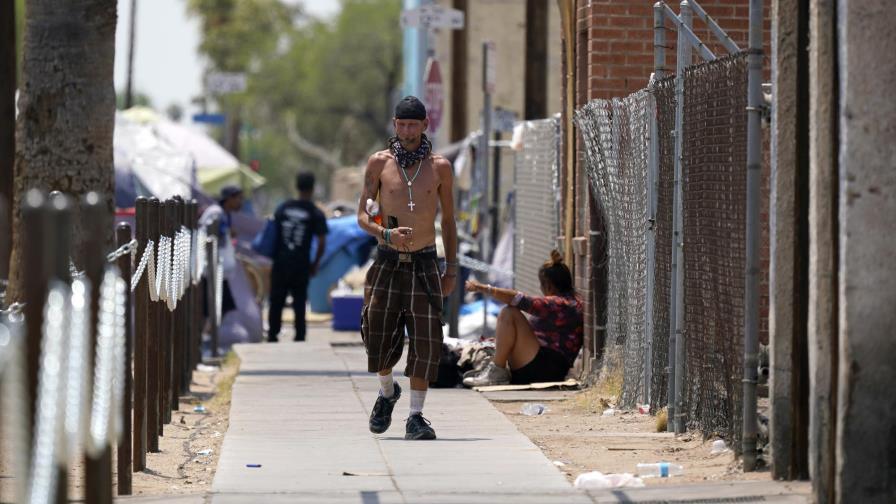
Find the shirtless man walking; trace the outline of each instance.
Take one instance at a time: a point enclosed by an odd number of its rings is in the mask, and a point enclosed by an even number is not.
[[[408,96],[396,106],[393,122],[396,135],[389,140],[389,148],[374,154],[368,160],[358,212],[359,225],[378,240],[377,256],[366,277],[361,333],[368,356],[368,371],[377,373],[382,387],[370,417],[369,426],[372,433],[383,433],[390,427],[393,408],[401,395],[401,388],[393,381],[392,369],[400,359],[403,350],[405,330],[410,338],[405,373],[410,379],[410,413],[406,423],[406,440],[436,439],[435,433],[422,413],[429,382],[436,379],[442,344],[442,301],[455,287],[457,268],[456,253],[457,237],[454,217],[452,167],[446,159],[431,152],[432,146],[424,133],[428,127],[426,108],[417,98]],[[435,247],[435,218],[441,209],[441,228],[447,269],[440,274]],[[367,202],[379,200],[379,213]]]

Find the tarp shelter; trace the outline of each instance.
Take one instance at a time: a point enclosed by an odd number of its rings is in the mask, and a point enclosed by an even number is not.
[[[328,313],[331,309],[330,301],[328,296],[329,292],[337,283],[352,267],[362,265],[368,260],[371,251],[377,241],[358,225],[356,214],[343,217],[328,219],[329,232],[327,238],[325,252],[322,258],[318,274],[312,277],[309,286],[309,299],[312,311],[319,313]],[[316,237],[311,245],[311,254],[316,253]]]
[[[176,148],[157,135],[150,127],[130,120],[120,113],[116,113],[113,143],[115,175],[115,203],[118,208],[132,208],[138,196],[156,197],[162,200],[177,196],[186,198],[197,197],[198,187],[193,191],[195,177],[192,155]]]
[[[150,126],[157,136],[178,151],[188,153],[195,162],[197,184],[208,194],[215,195],[226,185],[236,185],[249,192],[264,185],[266,180],[246,166],[203,131],[199,128],[174,122],[146,107],[134,107],[123,112],[124,117],[136,123]]]

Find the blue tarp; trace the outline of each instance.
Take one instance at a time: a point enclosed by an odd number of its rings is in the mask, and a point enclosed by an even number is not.
[[[309,282],[309,300],[312,311],[320,313],[330,312],[331,308],[328,293],[353,266],[363,265],[369,257],[372,249],[376,244],[376,240],[359,227],[356,216],[352,215],[327,220],[329,230],[325,250],[318,273]],[[312,256],[316,253],[317,241],[315,237],[312,242],[311,250]]]
[[[367,233],[358,225],[356,215],[342,217],[334,218],[327,220],[329,230],[325,250],[320,266],[322,270],[332,258],[339,252],[345,250],[356,260],[359,266],[366,262],[377,241]],[[312,241],[311,249],[312,259],[317,249],[317,241],[315,236]]]

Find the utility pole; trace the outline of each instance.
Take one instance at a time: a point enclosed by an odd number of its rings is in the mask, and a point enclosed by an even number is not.
[[[494,138],[495,144],[493,148],[492,182],[492,193],[490,211],[491,254],[494,254],[499,240],[499,212],[501,188],[501,151],[500,142],[502,138],[502,134],[500,128],[495,128],[494,133]]]
[[[479,210],[483,221],[487,219],[487,213],[482,211],[486,205],[488,198],[489,176],[488,172],[489,162],[489,142],[491,134],[492,104],[492,95],[495,89],[495,63],[494,59],[495,49],[495,42],[487,41],[482,43],[482,88],[483,94],[482,127],[478,151],[478,171],[480,175],[479,204]],[[488,229],[487,222],[479,222],[481,259],[485,262],[489,262],[490,251],[486,246],[491,244],[486,241],[482,231]],[[487,329],[488,309],[487,299],[483,296],[483,332]]]
[[[133,74],[133,66],[135,42],[137,0],[131,0],[129,26],[129,42],[128,57],[127,76],[125,96],[125,109],[130,109],[133,105],[133,90],[132,86]]]

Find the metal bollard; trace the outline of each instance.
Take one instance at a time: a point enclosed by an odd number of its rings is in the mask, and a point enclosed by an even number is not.
[[[199,287],[190,280],[190,295],[189,312],[191,341],[190,339],[190,364],[191,374],[201,360],[201,300]],[[198,253],[198,247],[205,247],[195,237],[198,230],[198,204],[196,200],[191,200],[188,205],[188,211],[189,227],[194,236],[192,245],[191,262],[191,273],[196,267],[196,256]]]
[[[175,410],[179,409],[179,400],[180,395],[185,394],[189,389],[189,379],[187,376],[188,368],[188,335],[186,325],[186,295],[178,301],[174,316],[175,354],[175,377],[176,385],[173,389],[175,395],[178,401],[171,406],[178,406]],[[177,218],[175,224],[175,228],[176,234],[180,232],[186,221],[186,204],[181,197],[177,197],[176,202]],[[186,279],[178,279],[181,281]]]
[[[110,216],[104,201],[98,193],[90,192],[83,199],[81,213],[85,228],[85,237],[83,255],[84,271],[91,284],[91,326],[89,342],[92,348],[96,348],[97,336],[96,332],[98,317],[100,288],[106,261],[105,251],[106,247],[106,234],[111,224]],[[113,500],[112,489],[112,455],[111,442],[103,448],[100,455],[93,457],[85,453],[85,502],[101,504],[111,504]],[[88,359],[89,369],[93,369],[94,361],[92,356]],[[91,388],[90,398],[93,393]]]
[[[149,276],[145,269],[133,291],[134,311],[133,372],[133,471],[143,471],[146,466],[147,434],[147,388],[148,368],[147,351],[149,316]],[[149,202],[145,197],[139,197],[136,202],[136,237],[138,244],[136,258],[142,258],[148,245],[148,210]],[[130,274],[127,278],[130,287]]]
[[[163,366],[164,370],[163,379],[164,400],[162,406],[164,421],[167,425],[172,421],[172,410],[178,409],[178,399],[176,391],[174,357],[175,336],[174,331],[174,313],[165,306],[161,309],[164,315],[162,331],[164,335],[163,350]],[[164,210],[163,223],[164,235],[168,237],[173,241],[177,215],[176,201],[170,198],[163,204]],[[168,261],[169,268],[173,263],[173,258]]]
[[[177,411],[179,407],[179,397],[182,390],[182,383],[183,377],[182,364],[184,344],[183,338],[182,311],[180,300],[178,300],[175,310],[169,312],[172,318],[171,326],[172,330],[172,363],[171,406],[172,411]],[[173,200],[173,215],[171,225],[171,232],[172,242],[177,237],[183,217],[183,202],[181,198],[176,196]],[[178,261],[176,257],[177,247],[174,247],[172,262],[176,267]],[[176,272],[172,276],[172,281],[177,282]]]
[[[161,384],[161,353],[162,340],[160,332],[160,326],[162,305],[158,302],[148,301],[147,331],[147,448],[149,452],[157,453],[160,451],[158,437],[162,435],[162,418],[160,406]],[[147,222],[148,238],[158,247],[160,235],[161,213],[161,205],[158,199],[153,197],[149,199],[147,210]]]
[[[123,418],[123,429],[117,450],[117,465],[118,495],[132,495],[132,392],[133,388],[132,369],[132,354],[134,347],[133,341],[134,337],[132,329],[132,310],[131,305],[132,299],[130,286],[131,276],[131,254],[126,254],[117,259],[117,265],[121,275],[127,285],[125,309],[125,332],[126,336],[125,363],[125,377],[123,401],[121,405]],[[130,224],[122,223],[116,227],[116,240],[118,248],[124,246],[131,242],[132,237]]]
[[[10,215],[5,198],[0,195],[0,283],[8,281],[8,274],[9,258],[12,242]]]
[[[208,315],[210,322],[211,356],[217,358],[219,355],[218,347],[219,337],[219,329],[220,321],[217,314],[217,291],[216,287],[218,279],[218,272],[217,267],[218,259],[217,246],[211,242],[207,244],[207,302]],[[211,240],[217,240],[220,226],[220,222],[216,220],[208,226],[208,235]]]
[[[74,204],[71,198],[59,192],[52,192],[48,201],[49,219],[47,229],[52,233],[47,242],[48,246],[46,252],[49,256],[49,261],[52,265],[49,278],[55,278],[69,284],[72,280],[70,266],[72,248],[71,243],[72,213]],[[57,470],[56,502],[62,503],[68,501],[68,472],[66,462],[58,463]]]

